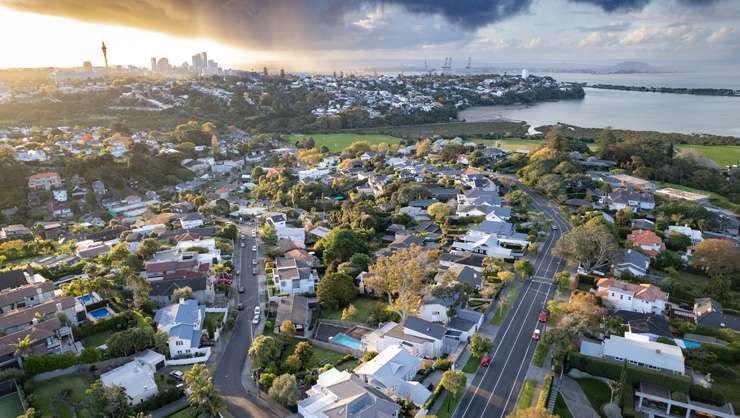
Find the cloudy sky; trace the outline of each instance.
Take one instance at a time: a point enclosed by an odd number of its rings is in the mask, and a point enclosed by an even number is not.
[[[740,59],[740,0],[292,0],[54,0],[0,0],[0,37],[3,41],[0,67],[21,66],[80,65],[82,60],[100,61],[99,45],[103,39],[108,44],[112,63],[146,66],[150,56],[168,56],[173,63],[185,61],[195,52],[203,49],[225,66],[247,68],[269,63],[292,69],[320,69],[328,63],[395,64],[417,64],[427,58],[432,66],[440,66],[443,56],[452,56],[456,64],[463,65],[468,56],[473,56],[474,64],[521,63],[612,63],[623,60],[642,60],[658,65],[714,62],[729,63]]]

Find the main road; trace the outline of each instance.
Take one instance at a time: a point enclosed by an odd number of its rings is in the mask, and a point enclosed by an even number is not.
[[[537,342],[531,338],[538,325],[538,315],[554,295],[557,286],[553,284],[553,276],[565,266],[564,261],[550,255],[550,250],[561,234],[569,228],[568,223],[548,200],[537,195],[525,187],[520,185],[521,189],[528,193],[533,200],[534,209],[544,212],[546,219],[553,219],[553,225],[558,229],[553,229],[539,251],[533,262],[534,268],[533,276],[522,287],[517,298],[507,314],[498,332],[491,353],[492,363],[486,368],[481,367],[467,387],[453,415],[458,418],[503,418],[512,411],[521,392],[524,380]]]
[[[252,251],[252,247],[258,245],[256,238],[251,237],[253,229],[237,225],[239,235],[235,243],[238,247],[237,258],[234,262],[235,267],[239,269],[239,275],[237,283],[244,288],[244,294],[237,293],[237,301],[245,306],[243,311],[238,311],[238,316],[233,331],[214,374],[214,382],[223,395],[228,411],[235,417],[240,418],[244,417],[271,418],[281,416],[272,404],[265,399],[258,397],[256,393],[247,391],[242,382],[242,374],[248,350],[254,337],[252,323],[253,312],[259,301],[257,277],[252,274],[253,262],[258,256],[257,252]],[[246,237],[244,241],[240,239],[242,234]]]

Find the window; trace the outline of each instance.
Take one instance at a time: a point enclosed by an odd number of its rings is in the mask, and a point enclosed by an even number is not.
[[[620,295],[620,300],[623,300],[623,295]]]

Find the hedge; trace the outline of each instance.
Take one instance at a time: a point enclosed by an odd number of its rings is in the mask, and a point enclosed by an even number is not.
[[[545,377],[543,385],[541,390],[536,404],[537,408],[546,409],[548,400],[550,395],[551,388],[553,380],[553,373],[548,373]]]
[[[441,384],[436,386],[431,395],[427,400],[424,405],[424,409],[429,410],[432,408],[436,401],[444,390],[444,388]]]
[[[139,324],[133,313],[127,311],[122,313],[114,315],[108,318],[93,322],[85,322],[80,325],[73,327],[73,333],[76,340],[81,340],[91,335],[110,330],[123,330]]]
[[[699,385],[691,385],[689,391],[689,395],[692,400],[718,406],[722,406],[725,405],[726,401],[724,397],[721,393],[703,387]]]
[[[649,383],[665,387],[672,391],[687,391],[691,384],[690,378],[686,376],[652,370],[627,364],[627,381],[632,384]],[[614,380],[620,380],[623,364],[617,361],[592,357],[577,353],[572,351],[568,358],[569,367],[575,368],[593,375],[608,378]]]
[[[160,392],[155,396],[148,399],[134,407],[134,411],[146,413],[157,409],[176,401],[184,396],[183,390],[176,388],[168,388],[168,389]]]
[[[67,368],[79,364],[91,364],[103,360],[104,356],[102,352],[94,348],[85,348],[79,356],[76,356],[71,352],[60,355],[28,356],[24,359],[23,364],[25,370],[29,376],[34,376],[38,374],[54,370]]]
[[[626,383],[623,389],[622,406],[622,414],[624,418],[636,418],[634,387],[631,383]]]

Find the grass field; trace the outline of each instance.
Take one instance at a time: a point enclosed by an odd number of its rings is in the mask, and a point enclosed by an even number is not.
[[[509,309],[515,300],[520,291],[520,287],[516,286],[516,287],[511,288],[500,303],[495,313],[490,322],[493,325],[500,325],[507,313]]]
[[[109,337],[113,334],[114,330],[106,330],[104,331],[90,335],[82,340],[82,343],[85,348],[94,348],[99,346],[105,343]]]
[[[678,145],[677,148],[682,150],[685,149],[692,149],[697,151],[709,159],[715,162],[721,166],[740,164],[740,146],[724,145]]]
[[[76,415],[79,418],[88,417],[87,412],[81,406],[84,400],[86,390],[89,384],[87,380],[79,375],[69,375],[48,380],[35,386],[33,393],[37,398],[37,403],[38,407],[37,414],[40,416],[53,416],[63,418],[71,418]]]
[[[461,396],[455,397],[451,396],[451,395],[448,391],[445,395],[445,398],[439,410],[436,415],[437,418],[447,418],[451,416],[460,400]]]
[[[608,385],[601,380],[590,378],[585,378],[581,379],[576,379],[586,396],[589,400],[593,408],[601,417],[606,418],[601,408],[602,406],[610,401],[610,390]]]
[[[533,364],[537,367],[543,367],[550,347],[542,341],[537,343],[535,351],[533,357]]]
[[[314,138],[316,149],[326,145],[331,152],[337,152],[342,150],[349,146],[354,142],[360,141],[364,141],[371,145],[384,143],[395,144],[400,142],[400,138],[395,137],[383,134],[366,134],[344,133],[339,133],[335,134],[307,134],[303,135],[299,134],[290,135],[290,142],[292,143],[305,137],[310,137]]]
[[[370,314],[378,305],[382,305],[383,307],[387,307],[388,303],[382,300],[364,297],[359,297],[350,302],[357,310],[357,315],[352,319],[353,321],[366,323]],[[322,310],[321,318],[333,320],[341,320],[342,309],[336,310],[327,310]]]
[[[195,411],[192,407],[187,407],[173,414],[168,416],[167,418],[196,418],[197,416],[196,412]]]
[[[471,355],[464,366],[462,370],[465,373],[475,373],[478,369],[480,366],[480,362],[481,358],[480,357],[476,357]]]
[[[0,418],[15,418],[20,415],[24,413],[20,400],[17,393],[14,392],[7,395],[0,397]]]

